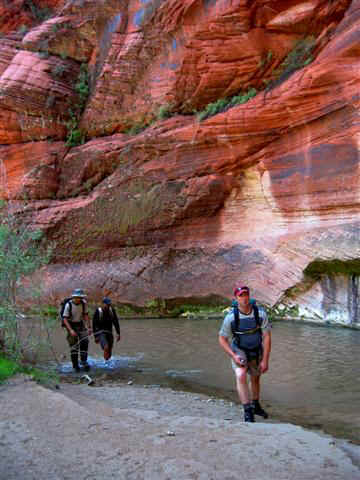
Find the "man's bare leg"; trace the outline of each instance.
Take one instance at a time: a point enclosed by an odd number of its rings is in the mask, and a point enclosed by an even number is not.
[[[250,404],[250,395],[249,388],[247,380],[247,368],[241,367],[235,368],[236,382],[237,390],[240,401],[242,403],[244,410],[244,420],[247,422],[254,422],[254,415],[251,402]]]

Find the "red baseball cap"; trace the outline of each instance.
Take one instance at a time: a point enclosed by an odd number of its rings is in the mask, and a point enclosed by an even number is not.
[[[234,292],[234,296],[235,296],[240,293],[247,292],[245,293],[249,293],[250,290],[248,286],[242,285],[238,285],[240,286],[235,287]]]

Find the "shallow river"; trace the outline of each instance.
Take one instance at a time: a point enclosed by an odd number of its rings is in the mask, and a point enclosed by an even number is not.
[[[309,325],[292,322],[275,322],[273,326],[273,345],[269,372],[262,377],[262,399],[272,418],[284,422],[289,422],[320,430],[360,443],[360,331]],[[148,319],[144,320],[121,320],[122,341],[115,345],[113,360],[107,366],[102,359],[100,349],[92,340],[89,351],[93,377],[107,372],[112,379],[123,377],[132,378],[137,382],[157,384],[206,393],[237,401],[234,380],[229,359],[219,346],[217,337],[221,319]],[[54,336],[55,349],[59,353],[68,353],[63,332],[59,329]],[[59,369],[64,373],[71,372],[70,363],[65,361]]]

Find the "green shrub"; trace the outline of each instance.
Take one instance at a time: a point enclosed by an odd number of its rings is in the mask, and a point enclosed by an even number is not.
[[[15,359],[21,359],[39,345],[38,338],[33,338],[29,332],[25,332],[21,326],[24,321],[25,316],[18,303],[18,297],[19,291],[24,291],[23,280],[49,261],[51,254],[51,249],[44,250],[41,245],[41,232],[33,231],[14,214],[8,204],[2,202],[0,206],[0,296],[1,300],[0,309],[0,349]],[[26,290],[28,298],[34,301],[37,293],[34,286],[28,286]]]
[[[63,77],[64,75],[67,71],[67,67],[65,64],[61,63],[57,63],[51,70],[51,73],[56,77]]]
[[[78,146],[84,144],[86,138],[85,134],[82,130],[77,128],[72,128],[68,133],[66,144],[67,146],[72,147]],[[69,125],[69,123],[66,124]]]
[[[0,384],[5,382],[5,381],[13,376],[18,373],[26,374],[30,376],[39,383],[47,385],[51,383],[58,383],[59,380],[58,375],[54,370],[41,370],[38,368],[34,368],[30,366],[21,364],[18,362],[9,358],[0,355]]]
[[[287,55],[277,70],[274,71],[274,79],[269,82],[265,90],[269,90],[279,85],[289,78],[294,72],[302,68],[313,61],[312,52],[316,44],[316,40],[312,35],[296,42],[292,50]]]
[[[75,86],[75,90],[78,94],[80,98],[80,103],[81,103],[80,107],[82,110],[85,106],[89,93],[89,79],[88,68],[86,64],[82,64],[80,68],[80,71],[78,77],[77,82]]]
[[[85,108],[86,104],[89,94],[90,90],[89,85],[89,78],[88,69],[86,64],[82,64],[80,68],[79,74],[75,86],[75,90],[78,94],[79,102],[72,110],[71,107],[68,111],[70,118],[66,123],[67,129],[67,136],[66,145],[72,147],[80,145],[84,143],[86,138],[85,134],[78,126],[80,118]]]
[[[40,22],[42,22],[50,18],[52,14],[52,10],[51,9],[47,7],[41,8],[34,4],[35,3],[31,0],[25,0],[24,3],[23,7],[26,8],[31,11],[31,13],[34,19]]]
[[[4,381],[17,373],[21,371],[21,367],[14,361],[4,357],[0,356],[0,383],[3,383]]]
[[[245,103],[255,96],[256,96],[257,92],[256,88],[250,87],[248,91],[244,93],[241,93],[230,98],[226,98],[220,99],[213,103],[208,104],[203,111],[197,113],[198,120],[201,121],[206,119],[212,116],[225,111],[234,106]]]
[[[171,117],[173,115],[172,110],[173,106],[170,104],[165,104],[160,106],[156,116],[158,120],[164,120]]]
[[[137,135],[147,129],[150,124],[142,121],[134,124],[126,129],[124,132],[125,134],[132,135]]]
[[[295,305],[289,306],[290,305],[280,304],[282,305],[277,305],[271,308],[266,308],[267,314],[270,320],[274,320],[284,318],[298,318],[300,314],[299,311],[299,305]]]
[[[270,49],[260,60],[258,64],[258,67],[262,69],[271,62],[273,55],[273,53]]]
[[[17,31],[22,35],[25,35],[28,31],[29,30],[27,25],[21,25],[18,29]]]

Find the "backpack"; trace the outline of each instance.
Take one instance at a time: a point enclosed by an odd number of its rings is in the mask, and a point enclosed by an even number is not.
[[[231,328],[233,336],[233,342],[234,346],[240,349],[245,351],[246,354],[252,356],[256,356],[260,354],[262,349],[262,340],[261,323],[262,321],[259,315],[259,310],[254,299],[251,303],[253,309],[256,326],[255,328],[241,328],[240,323],[240,318],[238,306],[237,301],[233,302],[232,307],[233,305],[234,320],[231,324]],[[249,333],[245,332],[249,331]]]
[[[65,327],[63,314],[65,309],[66,304],[69,303],[69,307],[70,319],[72,316],[72,304],[70,300],[72,300],[72,297],[68,297],[61,301],[59,309],[59,316],[61,323],[61,325],[64,329]],[[85,303],[81,298],[81,302],[83,311],[83,316],[85,312]]]

